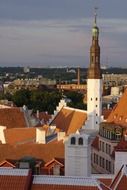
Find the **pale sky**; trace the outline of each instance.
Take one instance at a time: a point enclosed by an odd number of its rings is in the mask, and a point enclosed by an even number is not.
[[[89,50],[91,43],[91,31],[94,18],[93,18],[95,6],[99,7],[98,14],[98,25],[100,29],[101,62],[102,65],[127,67],[127,0],[0,0],[0,66],[30,66],[36,67],[75,66],[87,67],[89,63]]]

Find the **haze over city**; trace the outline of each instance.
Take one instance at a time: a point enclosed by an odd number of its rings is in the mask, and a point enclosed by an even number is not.
[[[100,0],[21,0],[1,0],[0,3],[0,66],[27,66],[39,67],[71,66],[76,66],[87,67],[89,63],[89,51],[91,40],[91,30],[93,22],[94,8],[95,6],[99,7],[98,12],[98,25],[100,28],[101,64],[103,65],[117,67],[126,67],[127,53],[127,14],[126,10],[127,4],[127,0],[114,0],[110,1]]]

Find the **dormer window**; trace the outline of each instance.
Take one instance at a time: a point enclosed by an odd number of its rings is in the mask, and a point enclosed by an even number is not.
[[[71,144],[74,145],[76,144],[76,139],[77,138],[73,137],[71,139]]]

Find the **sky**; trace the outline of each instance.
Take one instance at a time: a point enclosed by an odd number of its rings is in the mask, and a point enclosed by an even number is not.
[[[94,7],[98,7],[98,18],[97,23],[100,29],[100,36],[101,58],[101,65],[111,67],[127,67],[127,10],[126,12],[127,4],[127,0],[56,0],[0,0],[0,66],[19,66],[42,67],[65,67],[63,66],[72,67],[88,67],[89,63],[89,51],[91,43],[91,30],[93,25],[94,15]]]

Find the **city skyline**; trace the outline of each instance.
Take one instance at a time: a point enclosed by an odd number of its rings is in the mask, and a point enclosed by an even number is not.
[[[126,8],[127,2],[123,0],[122,3],[117,0],[112,0],[112,2],[108,2],[97,0],[94,1],[90,0],[68,0],[52,0],[26,0],[18,1],[16,0],[8,1],[1,0],[0,3],[0,66],[26,66],[41,67],[70,66],[68,67],[74,66],[87,67],[89,64],[89,51],[91,43],[91,33],[94,17],[94,8],[95,6],[99,7],[98,14],[98,18],[97,22],[100,29],[101,62],[101,65],[119,67],[117,66],[126,67],[127,53],[127,43],[126,39],[127,27],[127,17]]]

